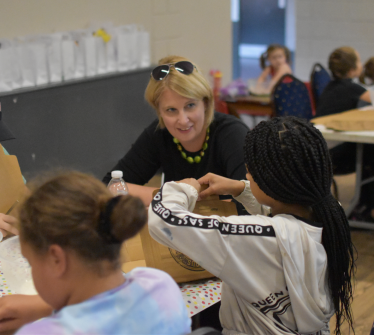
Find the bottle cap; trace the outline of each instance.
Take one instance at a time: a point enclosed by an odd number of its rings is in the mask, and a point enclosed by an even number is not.
[[[114,178],[122,178],[123,176],[123,172],[119,170],[116,170],[111,172],[111,177]]]

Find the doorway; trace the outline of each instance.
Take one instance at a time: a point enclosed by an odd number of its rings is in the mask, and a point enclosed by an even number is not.
[[[266,51],[268,45],[274,43],[285,45],[291,50],[292,58],[294,53],[295,37],[294,0],[232,0],[233,45],[233,79],[240,78],[246,81],[251,78],[256,78],[260,75],[262,71],[259,60],[262,53]]]

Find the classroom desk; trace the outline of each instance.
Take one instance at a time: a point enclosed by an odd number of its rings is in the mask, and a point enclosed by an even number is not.
[[[239,114],[244,112],[244,113],[255,116],[271,116],[273,112],[272,107],[271,100],[270,96],[261,97],[259,96],[247,95],[249,96],[243,96],[225,100],[227,104],[228,108],[230,114],[235,116],[239,118]]]
[[[207,308],[217,303],[221,300],[221,295],[222,281],[217,278],[210,278],[184,283],[178,284],[187,309],[190,317],[192,317]],[[4,274],[0,259],[0,297],[20,293],[12,288],[12,283],[7,279],[8,277],[6,273]],[[145,265],[141,264],[139,265],[143,266]],[[1,332],[0,335],[4,335]]]
[[[369,144],[374,144],[374,131],[336,131],[329,129],[322,125],[314,125],[319,129],[326,140],[348,142],[352,142],[357,144],[356,158],[356,175],[355,188],[354,195],[348,207],[345,211],[346,215],[349,216],[354,208],[358,204],[360,195],[360,190],[362,186],[370,182],[374,181],[374,177],[368,178],[362,181],[362,168],[363,146],[364,143]],[[349,221],[350,227],[369,229],[374,231],[374,224],[365,222],[355,221]]]

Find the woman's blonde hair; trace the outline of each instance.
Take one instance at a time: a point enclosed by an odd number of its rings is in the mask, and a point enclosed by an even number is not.
[[[334,50],[329,57],[329,68],[333,75],[334,79],[341,79],[346,78],[350,70],[355,70],[357,66],[357,57],[356,50],[353,48],[348,46],[344,46]]]
[[[36,185],[30,195],[20,207],[19,214],[20,240],[32,246],[34,250],[42,254],[47,251],[50,245],[57,244],[64,248],[74,251],[76,255],[84,259],[87,265],[94,264],[98,267],[97,263],[104,260],[108,261],[114,269],[119,267],[119,260],[121,243],[137,234],[145,224],[147,219],[147,214],[142,201],[138,198],[128,195],[115,199],[102,182],[91,176],[80,172],[68,172],[63,174],[49,178],[40,185]],[[103,224],[105,233],[102,233]]]
[[[156,80],[151,77],[145,91],[145,98],[150,105],[156,110],[159,121],[159,127],[164,129],[165,125],[159,112],[159,100],[161,95],[164,91],[167,88],[186,98],[198,100],[202,100],[205,105],[205,122],[206,126],[210,125],[214,116],[214,101],[213,92],[208,82],[202,74],[202,73],[194,63],[195,69],[190,75],[186,75],[179,72],[172,67],[168,75],[163,80],[159,81]],[[180,61],[190,61],[186,58],[177,56],[169,56],[159,60],[158,65],[169,64],[173,64]]]

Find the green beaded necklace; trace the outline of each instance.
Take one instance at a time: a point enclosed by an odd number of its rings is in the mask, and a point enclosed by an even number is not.
[[[189,156],[187,158],[187,155],[185,151],[183,151],[183,148],[178,139],[174,137],[173,140],[173,141],[177,146],[178,150],[181,152],[181,156],[188,162],[191,164],[194,163],[200,163],[201,160],[204,155],[204,151],[208,148],[209,132],[210,132],[209,126],[206,131],[206,137],[199,155],[197,155],[193,158]]]

